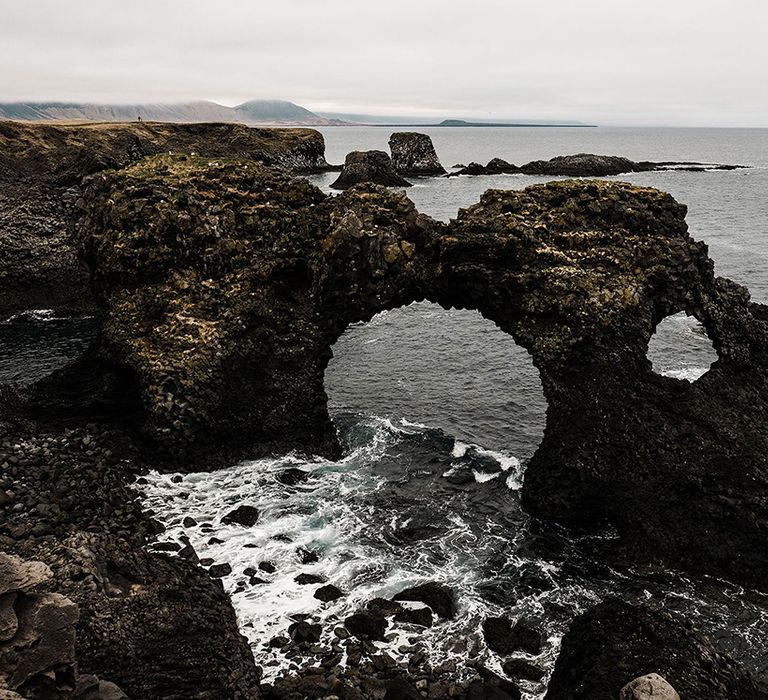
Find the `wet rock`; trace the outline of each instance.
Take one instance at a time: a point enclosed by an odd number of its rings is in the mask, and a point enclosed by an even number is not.
[[[574,620],[563,640],[560,654],[548,686],[546,700],[605,700],[618,698],[627,684],[653,669],[684,698],[718,698],[725,700],[752,698],[756,700],[768,698],[768,694],[760,690],[754,678],[727,656],[717,652],[709,641],[682,619],[644,605],[636,605],[613,599],[596,606]]]
[[[653,673],[635,679],[622,688],[619,696],[619,700],[680,700],[680,696],[666,680],[657,674]]]
[[[294,581],[301,585],[304,585],[320,583],[324,583],[326,580],[323,576],[315,574],[304,573],[297,575],[294,579]]]
[[[383,615],[368,611],[362,611],[347,617],[344,622],[345,628],[353,635],[359,639],[384,641],[384,634],[388,625],[386,619]]]
[[[312,596],[323,602],[332,602],[344,596],[344,593],[337,587],[331,584],[324,586],[317,589]]]
[[[389,156],[384,151],[354,151],[347,154],[343,168],[338,178],[329,187],[341,190],[347,189],[362,183],[371,183],[389,187],[408,187],[412,185],[397,173],[393,166]]]
[[[261,561],[258,566],[259,570],[263,571],[267,573],[273,573],[276,571],[276,567],[273,562],[267,561]]]
[[[395,613],[394,618],[396,622],[420,625],[424,627],[431,627],[433,623],[432,611],[426,606],[421,608],[405,608]]]
[[[321,628],[320,624],[311,624],[304,621],[299,621],[290,625],[288,629],[289,635],[294,642],[299,643],[316,643],[320,642]]]
[[[390,135],[389,144],[393,169],[404,176],[437,176],[445,174],[445,170],[440,163],[434,148],[431,138],[425,134],[413,132],[397,132]]]
[[[523,651],[533,655],[540,654],[543,641],[541,633],[525,622],[521,620],[514,624],[506,617],[487,617],[483,623],[483,632],[485,641],[490,649],[502,655],[508,655],[517,651]]]
[[[185,528],[190,528],[195,526],[198,524],[196,520],[189,516],[187,516],[183,518],[182,522],[182,526]]]
[[[445,618],[453,618],[457,611],[457,607],[453,591],[445,585],[434,582],[427,583],[405,589],[393,597],[393,601],[410,601],[421,602],[428,606],[439,616]]]
[[[219,564],[214,564],[209,567],[208,570],[209,575],[213,578],[221,578],[231,574],[232,570],[231,565],[227,562]]]
[[[221,518],[222,524],[238,524],[246,527],[250,527],[258,523],[259,513],[256,507],[249,505],[241,505]]]
[[[514,658],[503,661],[502,668],[505,674],[510,677],[534,682],[538,682],[543,679],[545,674],[544,670],[532,663],[524,659]]]
[[[297,555],[299,559],[302,564],[308,564],[317,562],[319,559],[318,554],[307,549],[302,547],[298,547],[296,551]]]

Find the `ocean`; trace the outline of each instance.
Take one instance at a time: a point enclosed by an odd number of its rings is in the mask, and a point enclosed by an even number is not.
[[[145,502],[168,527],[164,539],[187,535],[200,556],[231,564],[232,573],[224,579],[245,635],[267,680],[287,670],[290,663],[268,641],[285,633],[292,615],[307,615],[323,623],[329,637],[334,623],[378,596],[389,597],[409,585],[430,581],[444,582],[458,594],[459,614],[426,630],[394,625],[386,647],[392,654],[418,637],[436,663],[452,658],[461,670],[467,658],[480,658],[499,671],[501,661],[485,648],[480,627],[485,616],[503,614],[530,622],[544,631],[545,645],[539,657],[520,654],[550,673],[564,632],[573,616],[611,594],[652,598],[665,608],[683,613],[712,638],[715,644],[768,680],[768,597],[724,582],[645,567],[620,572],[585,556],[571,535],[555,525],[535,521],[522,510],[519,497],[527,463],[542,438],[546,409],[539,377],[526,351],[479,314],[421,303],[379,314],[368,323],[351,325],[337,343],[325,377],[330,409],[346,452],[338,462],[291,454],[244,462],[213,473],[193,473],[174,484],[170,474],[150,473],[143,488]],[[768,303],[768,129],[492,128],[414,128],[431,136],[444,166],[499,157],[516,164],[579,152],[626,156],[635,160],[694,161],[748,165],[748,170],[640,173],[610,178],[663,189],[688,206],[691,235],[707,242],[718,273],[748,286],[755,300]],[[0,324],[0,381],[32,381],[81,353],[96,331],[93,319],[60,319],[40,311]],[[694,382],[716,358],[710,342],[696,321],[675,315],[661,324],[648,353],[656,371]],[[508,175],[420,179],[406,192],[422,212],[446,221],[490,188],[517,189],[552,178]],[[391,127],[323,127],[329,162],[341,163],[348,151],[388,147]],[[316,586],[295,583],[298,573],[315,573],[343,590],[343,598],[323,604],[312,596]],[[252,503],[262,512],[258,525],[248,529],[219,524],[221,517],[240,503]],[[275,572],[257,572],[261,583],[250,584],[244,571],[266,561]],[[547,679],[542,683],[522,683],[527,698],[542,698]],[[326,192],[336,173],[311,177]],[[315,552],[318,561],[302,565],[298,549]],[[285,476],[298,468],[307,474],[299,482]],[[183,517],[210,525],[183,527]]]

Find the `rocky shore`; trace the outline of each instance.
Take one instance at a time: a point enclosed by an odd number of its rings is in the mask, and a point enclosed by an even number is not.
[[[162,527],[140,504],[135,479],[152,466],[176,472],[293,450],[336,457],[342,451],[328,413],[323,378],[333,345],[349,324],[424,298],[447,307],[477,309],[527,349],[540,373],[549,408],[545,436],[526,473],[522,499],[532,514],[590,534],[617,533],[594,551],[619,566],[660,563],[766,590],[768,511],[768,310],[732,281],[715,276],[705,245],[689,237],[684,208],[666,193],[619,183],[566,181],[514,191],[489,191],[447,225],[423,216],[405,195],[364,181],[331,198],[294,173],[325,167],[316,132],[245,132],[234,126],[23,127],[0,124],[0,135],[14,145],[0,157],[0,175],[8,184],[3,234],[9,250],[35,250],[31,259],[18,257],[3,308],[6,315],[49,301],[53,307],[98,312],[103,321],[99,339],[83,358],[32,387],[0,387],[0,647],[0,696],[42,698],[274,698],[279,699],[519,698],[521,683],[542,678],[533,657],[542,643],[536,625],[503,617],[485,619],[482,643],[496,655],[502,672],[466,647],[464,665],[429,663],[416,635],[394,655],[380,641],[397,625],[428,626],[451,618],[460,599],[435,584],[400,592],[393,600],[372,600],[326,631],[304,616],[293,619],[283,636],[264,641],[282,652],[289,672],[270,684],[263,681],[220,581],[225,565],[201,560],[189,543],[157,543]],[[767,698],[758,682],[687,624],[649,606],[613,601],[574,620],[548,687],[548,698],[623,698],[644,683],[689,698]],[[679,310],[697,317],[714,343],[720,360],[695,383],[655,375],[645,354],[654,328]],[[247,526],[259,520],[246,504],[233,504],[229,521]],[[73,260],[82,261],[91,279],[65,277]],[[44,241],[30,239],[34,217],[46,220]],[[59,272],[67,282],[52,293],[47,285]],[[316,592],[327,599],[344,593],[326,585]],[[167,155],[195,148],[201,155]]]

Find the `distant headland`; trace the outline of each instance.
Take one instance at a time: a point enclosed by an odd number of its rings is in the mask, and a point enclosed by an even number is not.
[[[252,126],[362,126],[411,127],[583,127],[594,126],[567,119],[556,122],[532,120],[499,120],[495,121],[429,118],[406,116],[399,117],[356,114],[316,113],[290,101],[256,99],[231,107],[208,101],[196,101],[172,104],[154,103],[108,104],[70,102],[24,102],[0,103],[0,120],[35,121],[104,122],[148,121],[182,123],[216,122],[241,123]]]

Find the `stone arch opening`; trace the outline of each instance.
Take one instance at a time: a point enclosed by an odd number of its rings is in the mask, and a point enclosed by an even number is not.
[[[664,376],[694,382],[704,375],[718,359],[713,343],[704,325],[696,318],[682,311],[665,317],[657,324],[648,346],[647,358],[651,363],[653,371]]]
[[[325,389],[329,399],[328,406],[332,418],[341,414],[371,415],[400,419],[440,429],[460,441],[512,454],[524,461],[533,456],[543,437],[547,406],[538,369],[534,365],[530,354],[494,323],[475,310],[444,308],[428,301],[421,301],[380,312],[367,321],[350,324],[333,345],[333,356],[325,371]]]

